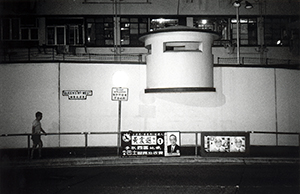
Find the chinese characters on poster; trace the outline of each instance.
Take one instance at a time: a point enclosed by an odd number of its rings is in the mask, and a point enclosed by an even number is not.
[[[124,132],[120,135],[122,136],[121,143],[122,150],[121,152],[122,156],[180,156],[180,136],[179,132]]]

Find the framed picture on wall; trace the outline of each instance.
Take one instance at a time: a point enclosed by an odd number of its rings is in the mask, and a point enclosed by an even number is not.
[[[247,132],[204,132],[202,133],[201,134],[201,156],[245,156],[249,155],[250,144],[249,141],[249,133]]]

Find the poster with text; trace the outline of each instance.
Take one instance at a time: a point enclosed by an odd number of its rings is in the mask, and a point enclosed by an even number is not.
[[[163,132],[122,132],[121,135],[121,156],[125,157],[134,156],[164,156],[165,140],[165,133]]]

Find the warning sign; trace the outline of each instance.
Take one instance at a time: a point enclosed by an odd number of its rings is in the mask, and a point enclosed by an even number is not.
[[[114,87],[113,86],[111,93],[111,97],[112,101],[128,101],[128,95],[129,91],[128,93],[129,89],[128,88]]]

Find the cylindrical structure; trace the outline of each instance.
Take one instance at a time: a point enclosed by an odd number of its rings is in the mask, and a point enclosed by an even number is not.
[[[213,66],[212,45],[213,41],[219,37],[217,33],[189,27],[175,27],[171,27],[160,30],[149,32],[139,39],[145,42],[145,47],[149,50],[149,54],[147,57],[147,85],[146,92],[178,92],[201,91],[216,91],[213,87]]]

